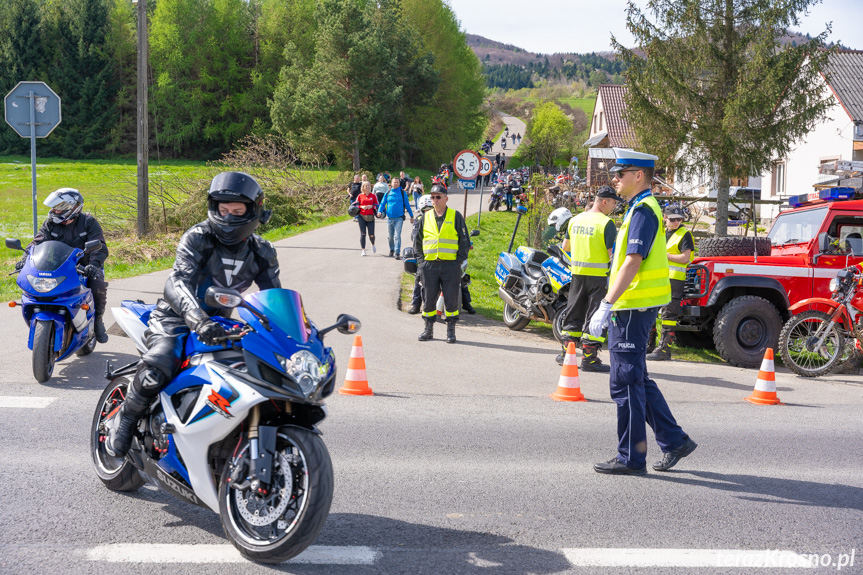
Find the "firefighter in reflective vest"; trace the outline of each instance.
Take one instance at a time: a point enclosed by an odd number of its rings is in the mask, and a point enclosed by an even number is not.
[[[684,217],[679,207],[675,206],[669,206],[665,208],[666,242],[666,248],[669,265],[669,275],[671,287],[671,302],[662,309],[661,316],[661,338],[658,346],[653,353],[648,355],[646,359],[663,361],[671,359],[670,345],[677,323],[686,275],[686,267],[694,258],[694,241],[692,235],[682,224]],[[655,327],[651,337],[655,339]]]
[[[615,147],[616,165],[611,169],[617,193],[627,200],[628,205],[615,244],[610,273],[610,288],[589,323],[591,335],[600,336],[607,325],[611,369],[610,378],[610,394],[617,407],[618,454],[611,460],[593,464],[597,473],[620,475],[645,475],[647,449],[646,424],[650,423],[663,456],[651,466],[657,471],[666,471],[693,452],[697,445],[678,425],[657,385],[647,374],[646,351],[648,335],[656,320],[658,309],[671,301],[668,260],[663,240],[665,236],[661,210],[650,189],[656,156]]]
[[[583,355],[580,369],[584,371],[609,372],[609,367],[601,362],[598,353],[605,340],[604,335],[592,336],[587,328],[589,320],[598,307],[607,290],[609,268],[612,250],[617,233],[613,220],[608,216],[615,208],[617,201],[621,199],[610,186],[603,186],[596,194],[593,204],[589,210],[573,217],[569,221],[562,247],[570,256],[572,276],[562,328],[564,352],[556,358],[559,364],[563,363],[567,345],[571,340],[582,347]],[[552,215],[560,210],[570,211],[559,207]]]
[[[420,342],[433,339],[433,327],[436,320],[436,303],[439,293],[443,293],[447,328],[446,343],[456,343],[455,325],[458,320],[459,308],[459,298],[462,270],[461,264],[467,259],[470,247],[470,240],[462,214],[447,206],[448,195],[446,187],[437,184],[432,186],[429,194],[433,204],[433,209],[427,211],[421,219],[414,242],[414,249],[423,288],[423,316],[425,323],[425,329],[418,338]]]

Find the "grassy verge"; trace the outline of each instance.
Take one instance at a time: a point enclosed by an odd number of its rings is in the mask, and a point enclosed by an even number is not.
[[[498,295],[498,285],[494,274],[499,254],[507,250],[516,218],[515,212],[482,212],[480,226],[481,234],[473,239],[473,249],[470,255],[468,272],[471,276],[472,282],[470,288],[472,303],[478,314],[493,320],[502,321],[503,302]],[[723,362],[715,350],[710,350],[678,347],[672,344],[672,355],[675,360],[708,363],[719,363]],[[414,276],[406,273],[401,277],[401,296],[402,310],[409,308],[414,282]],[[512,248],[527,244],[527,219],[523,216]],[[553,338],[551,325],[533,321],[529,326],[549,338]],[[477,225],[477,215],[466,218],[469,229],[475,229]]]

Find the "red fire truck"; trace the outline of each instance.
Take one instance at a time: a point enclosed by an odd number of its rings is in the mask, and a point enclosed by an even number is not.
[[[736,366],[758,368],[767,347],[776,350],[782,325],[790,317],[789,306],[800,300],[813,297],[830,297],[829,283],[839,269],[863,261],[863,199],[858,199],[860,188],[852,184],[848,187],[823,188],[812,193],[789,198],[790,209],[779,214],[766,238],[706,238],[699,243],[699,256],[688,266],[684,300],[675,334],[679,345],[693,347],[715,347],[723,359]]]

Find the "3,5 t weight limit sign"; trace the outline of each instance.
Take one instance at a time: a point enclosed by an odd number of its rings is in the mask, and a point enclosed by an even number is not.
[[[474,180],[479,173],[481,165],[480,157],[474,152],[470,150],[465,150],[456,154],[453,163],[454,172],[459,179],[468,180]]]

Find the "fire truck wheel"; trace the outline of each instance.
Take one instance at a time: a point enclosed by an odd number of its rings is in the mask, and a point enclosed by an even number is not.
[[[733,365],[748,368],[759,368],[765,352],[768,347],[778,350],[778,342],[783,323],[777,309],[766,299],[756,296],[742,296],[730,300],[718,313],[713,332],[713,338],[717,351],[724,360]]]
[[[704,238],[700,240],[698,247],[698,257],[746,256],[752,256],[757,248],[757,255],[762,256],[770,256],[772,247],[771,240],[767,238],[737,237],[732,236],[728,237]]]

